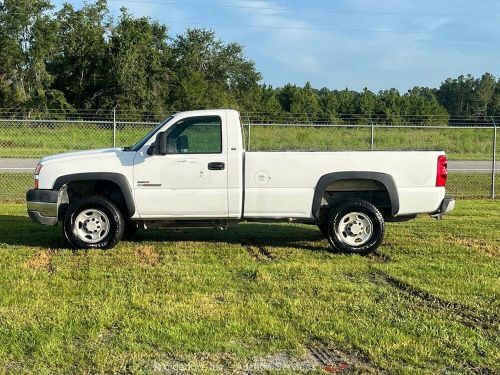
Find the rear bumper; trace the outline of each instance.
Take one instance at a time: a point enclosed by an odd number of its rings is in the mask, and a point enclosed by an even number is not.
[[[58,213],[60,198],[60,190],[45,190],[33,189],[26,192],[27,211],[32,221],[44,225],[56,225],[58,221]]]
[[[455,198],[450,196],[445,196],[438,209],[438,210],[432,213],[431,216],[436,218],[440,218],[445,214],[454,210],[455,206]]]

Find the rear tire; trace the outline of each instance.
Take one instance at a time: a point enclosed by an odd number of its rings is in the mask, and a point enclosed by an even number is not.
[[[66,239],[73,248],[80,249],[108,249],[113,247],[119,242],[123,235],[125,224],[123,217],[119,209],[107,198],[100,196],[87,196],[69,205],[64,217],[63,224],[63,229]]]
[[[333,208],[330,213],[327,221],[328,241],[333,248],[341,252],[362,255],[366,255],[375,251],[379,246],[383,239],[385,231],[385,225],[382,213],[372,204],[362,199],[352,199],[341,203]]]

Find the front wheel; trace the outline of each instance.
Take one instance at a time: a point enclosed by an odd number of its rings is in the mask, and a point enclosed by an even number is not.
[[[385,231],[385,225],[383,217],[380,211],[372,204],[366,201],[359,199],[353,199],[341,203],[333,208],[330,213],[328,220],[328,241],[332,247],[342,252],[366,255],[376,250],[381,243],[383,239]]]
[[[111,201],[104,197],[100,196],[87,196],[69,205],[63,221],[63,229],[65,236],[69,243],[73,248],[83,249],[102,248],[113,248],[123,236],[125,224],[124,220],[120,211]]]

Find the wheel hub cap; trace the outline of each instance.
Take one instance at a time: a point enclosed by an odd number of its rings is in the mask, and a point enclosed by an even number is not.
[[[100,230],[100,223],[98,220],[92,219],[93,220],[88,220],[86,221],[84,226],[87,232],[92,233],[94,233],[98,231],[99,228]]]
[[[73,234],[81,240],[87,243],[97,243],[103,240],[108,234],[110,229],[109,220],[106,214],[100,210],[94,209],[87,209],[78,214],[73,224]]]
[[[351,212],[343,216],[336,226],[335,231],[336,235],[347,245],[357,247],[361,246],[367,243],[372,236],[373,228],[373,224],[371,219],[366,214],[358,212]]]
[[[347,229],[350,235],[355,236],[356,236],[362,233],[364,229],[362,224],[360,224],[362,223],[357,221],[353,223],[348,225]]]

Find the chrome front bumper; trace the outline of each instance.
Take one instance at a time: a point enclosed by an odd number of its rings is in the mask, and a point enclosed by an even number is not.
[[[28,214],[32,221],[44,225],[56,225],[58,222],[58,215],[60,199],[60,190],[47,190],[31,189],[26,194],[27,208]]]

